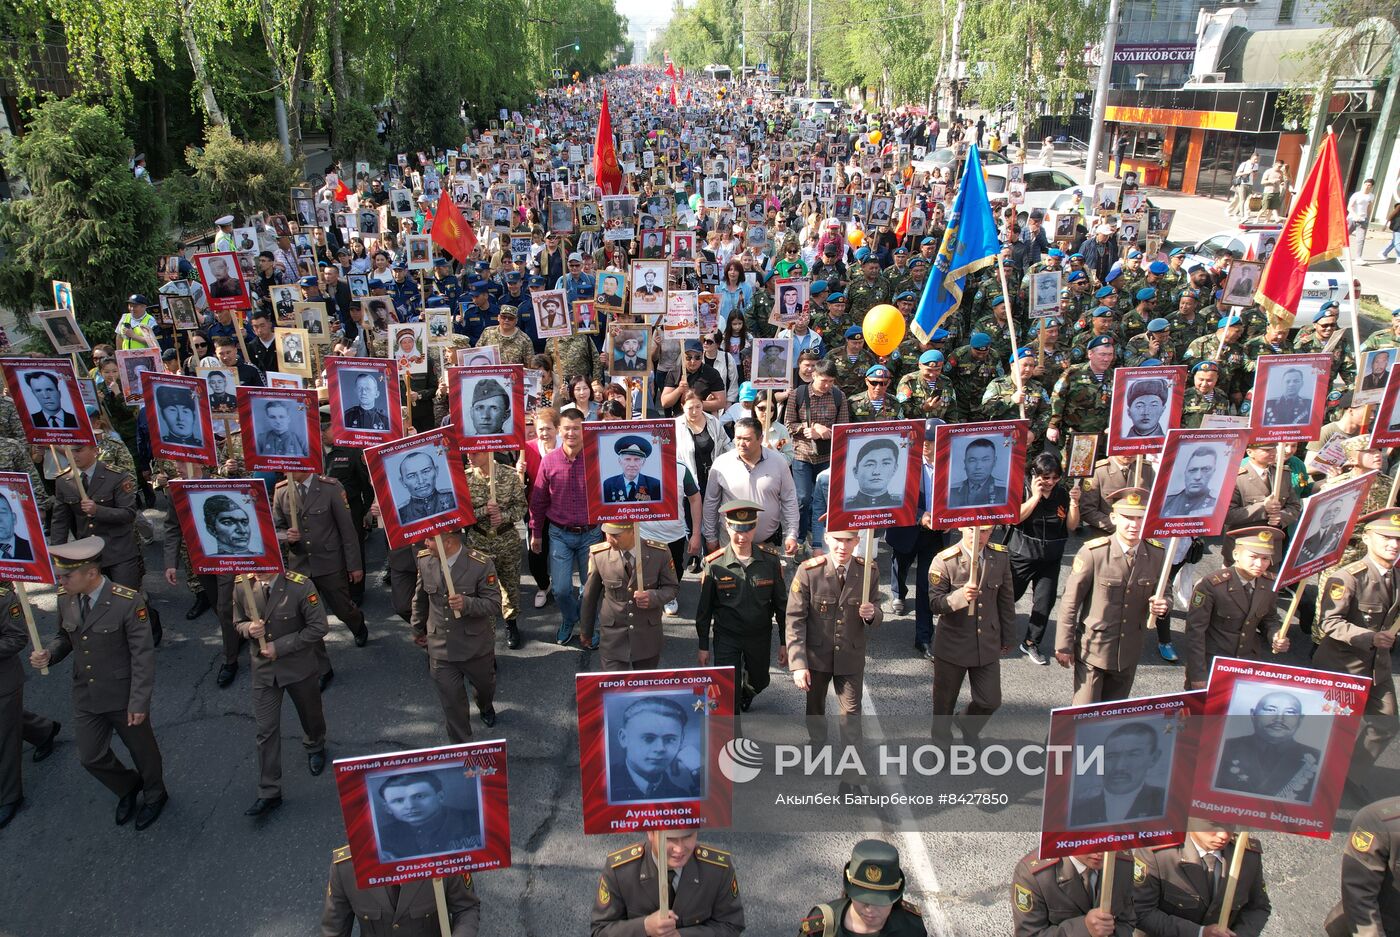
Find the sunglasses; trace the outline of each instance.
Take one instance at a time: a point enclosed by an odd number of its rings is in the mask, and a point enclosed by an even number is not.
[[[711,338],[707,338],[703,340],[703,344],[708,345],[712,345],[716,344],[715,339]]]
[[[873,386],[886,386],[891,382],[886,379],[867,379],[867,383]]]
[[[200,348],[207,347],[207,342],[192,342],[194,348]]]

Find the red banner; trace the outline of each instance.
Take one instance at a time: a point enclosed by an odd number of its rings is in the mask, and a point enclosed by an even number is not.
[[[449,428],[441,428],[365,449],[364,455],[381,513],[381,519],[391,549],[406,546],[448,530],[465,528],[475,523],[469,489],[453,431]]]
[[[250,471],[322,473],[324,462],[317,391],[313,389],[300,389],[246,386],[238,388],[238,408],[245,467]]]
[[[3,358],[3,368],[9,393],[16,406],[28,444],[34,446],[78,446],[95,444],[95,439],[71,361],[63,358]]]
[[[673,521],[680,517],[679,497],[676,488],[676,423],[671,419],[606,422],[585,422],[584,427],[584,460],[590,523],[619,522]]]
[[[838,424],[832,428],[831,465],[827,528],[834,531],[910,526],[915,525],[922,462],[923,422],[914,420]]]
[[[195,574],[220,575],[256,573],[280,573],[283,569],[282,557],[271,512],[267,487],[260,478],[235,479],[212,478],[208,479],[174,479],[169,484],[169,492]]]
[[[983,526],[1018,522],[1023,498],[1024,470],[1029,437],[1029,422],[1022,420],[940,425],[935,430],[935,465],[933,495],[930,509],[932,526],[936,528],[954,528],[971,525]]]
[[[143,401],[152,454],[156,458],[214,466],[217,462],[211,407],[206,379],[164,372],[142,371],[140,376]]]
[[[0,579],[11,581],[50,584],[54,583],[54,573],[47,548],[43,524],[34,495],[31,477],[28,472],[0,472]]]
[[[450,414],[462,452],[522,451],[525,444],[524,367],[520,365],[473,366],[448,368]]]

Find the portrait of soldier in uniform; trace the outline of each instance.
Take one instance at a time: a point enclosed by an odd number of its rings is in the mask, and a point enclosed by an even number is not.
[[[653,446],[649,440],[639,435],[629,434],[616,439],[612,444],[621,472],[603,479],[603,499],[604,503],[657,501],[661,498],[661,483],[656,477],[643,473],[646,460],[652,456]]]
[[[1345,498],[1337,498],[1322,506],[1320,511],[1303,535],[1303,540],[1296,562],[1301,565],[1328,554],[1334,550],[1341,541],[1350,512],[1349,508],[1355,502]]]
[[[304,421],[293,422],[291,404],[286,401],[273,399],[264,403],[259,414],[255,416],[255,442],[258,454],[265,456],[305,456],[309,454]]]
[[[1296,736],[1307,727],[1303,699],[1297,691],[1271,688],[1262,694],[1249,710],[1248,720],[1250,728],[1249,734],[1225,738],[1222,745],[1214,785],[1217,790],[1242,792],[1265,797],[1308,803],[1312,800],[1316,780],[1321,764],[1321,749],[1298,741]],[[1244,718],[1232,715],[1226,733]],[[1249,683],[1236,684],[1236,695]],[[1325,724],[1326,718],[1315,720]]]
[[[203,445],[197,417],[197,409],[194,394],[188,388],[165,385],[155,387],[155,401],[161,440],[167,444],[198,448]]]
[[[897,479],[902,480],[906,457],[899,447],[896,437],[878,437],[864,441],[856,451],[850,474],[852,484],[848,482],[843,507],[851,511],[874,508],[897,508],[903,501],[903,491],[890,491],[890,484]]]
[[[1144,378],[1129,382],[1126,392],[1126,403],[1124,413],[1126,424],[1123,432],[1124,438],[1163,437],[1167,434],[1162,418],[1170,398],[1170,387],[1166,380],[1155,378]]]
[[[237,399],[235,394],[230,392],[230,388],[236,386],[236,377],[231,377],[230,372],[217,369],[206,371],[211,410],[215,412],[231,412],[237,409]]]
[[[1003,505],[1007,498],[1006,479],[997,476],[998,458],[998,445],[995,439],[984,437],[977,437],[968,442],[963,452],[962,464],[964,479],[949,489],[948,504],[949,508],[965,508]]]
[[[414,523],[455,509],[457,505],[454,491],[437,489],[437,480],[440,473],[445,475],[444,467],[439,465],[440,457],[427,449],[407,453],[399,462],[397,469],[396,501],[399,520],[404,524]]]
[[[508,383],[505,378],[483,378],[475,381],[469,392],[467,413],[472,435],[497,435],[511,433],[511,414]]]
[[[232,497],[221,494],[213,494],[203,501],[202,516],[203,529],[201,537],[207,554],[222,556],[252,556],[261,552],[253,526],[253,519],[247,510]]]
[[[1210,515],[1215,509],[1217,500],[1214,494],[1216,490],[1215,477],[1221,463],[1220,453],[1217,446],[1206,444],[1194,447],[1187,453],[1180,454],[1170,483],[1168,495],[1164,501],[1161,512],[1163,517],[1201,517]]]
[[[647,694],[621,705],[608,707],[608,756],[609,802],[614,804],[646,801],[695,799],[703,796],[703,763],[699,754],[701,747],[698,740],[687,745],[688,709],[667,694]],[[621,708],[620,715],[614,717],[613,708]]]
[[[1305,424],[1310,421],[1312,409],[1312,394],[1304,394],[1303,390],[1306,382],[1304,369],[1295,367],[1283,369],[1282,375],[1277,378],[1270,374],[1269,393],[1262,422],[1263,426],[1287,426]],[[1281,384],[1281,393],[1277,390]]]
[[[381,861],[393,861],[480,849],[484,845],[479,794],[476,781],[465,777],[461,768],[396,773],[383,780],[372,794],[375,832]],[[373,787],[376,779],[367,782]]]
[[[390,429],[389,419],[381,401],[384,396],[384,379],[378,372],[349,370],[340,372],[340,379],[342,390],[342,400],[355,401],[350,407],[344,410],[344,425],[349,428],[386,431]],[[353,386],[354,395],[344,393],[347,384]]]

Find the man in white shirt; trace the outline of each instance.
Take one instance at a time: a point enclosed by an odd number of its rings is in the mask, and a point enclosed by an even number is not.
[[[1248,199],[1253,190],[1255,176],[1259,168],[1259,159],[1257,153],[1252,153],[1250,157],[1241,163],[1237,169],[1232,179],[1233,195],[1226,213],[1231,216],[1248,217]]]
[[[1354,240],[1356,247],[1354,256],[1359,262],[1362,258],[1372,205],[1374,200],[1374,179],[1368,178],[1363,183],[1361,189],[1350,196],[1347,203],[1346,220],[1349,238]]]

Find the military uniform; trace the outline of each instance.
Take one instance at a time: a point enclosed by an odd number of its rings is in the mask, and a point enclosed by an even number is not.
[[[334,850],[320,925],[320,937],[351,937],[357,921],[361,937],[440,937],[441,933],[433,886],[429,879],[409,880],[397,886],[383,886],[361,889],[357,884],[349,845]],[[450,937],[476,937],[479,931],[480,901],[475,892],[471,874],[442,877],[451,926]]]
[[[1374,646],[1375,633],[1390,628],[1400,613],[1400,584],[1393,569],[1381,571],[1369,557],[1328,573],[1321,588],[1321,640],[1312,658],[1312,666],[1320,669],[1371,677],[1373,681],[1365,706],[1365,715],[1354,758],[1373,765],[1398,731],[1396,693],[1391,664],[1392,651]]]
[[[271,800],[281,796],[281,716],[284,693],[290,698],[303,728],[303,746],[308,755],[324,752],[326,724],[318,678],[324,656],[323,640],[329,630],[326,612],[312,580],[307,576],[290,570],[265,583],[252,576],[237,576],[233,594],[234,617],[239,633],[252,640],[251,665],[252,697],[260,775],[257,797]],[[253,621],[261,621],[265,630],[264,641],[274,650],[276,658],[263,657],[258,642],[248,633]]]
[[[851,858],[843,870],[843,893],[838,899],[814,906],[801,923],[799,933],[803,935],[845,936],[854,933],[847,925],[847,913],[854,913],[850,903],[854,900],[869,905],[889,908],[888,916],[877,937],[927,937],[920,911],[913,903],[903,899],[905,879],[897,850],[882,840],[861,840],[853,847]],[[867,933],[862,922],[860,933]]]
[[[346,494],[338,481],[327,476],[310,475],[302,484],[286,480],[277,484],[272,503],[274,522],[279,531],[289,531],[293,515],[292,486],[297,485],[299,540],[284,543],[288,568],[309,576],[325,605],[344,622],[355,637],[357,645],[363,646],[368,636],[363,612],[350,597],[349,573],[363,572],[358,533],[351,515]]]
[[[1295,353],[1304,354],[1327,353],[1331,358],[1330,386],[1340,384],[1349,387],[1354,386],[1356,375],[1356,362],[1349,336],[1343,333],[1334,333],[1335,340],[1329,353],[1326,349],[1326,343],[1308,327],[1301,329],[1293,345]]]
[[[1036,368],[1032,371],[1032,376],[1046,388],[1053,388],[1065,371],[1073,364],[1070,347],[1061,341],[1042,349],[1038,341],[1032,340],[1028,346],[1034,352],[1033,356],[1037,362]]]
[[[1396,336],[1393,328],[1389,329],[1381,329],[1374,332],[1362,341],[1360,348],[1362,352],[1396,347],[1400,347],[1400,337]]]
[[[1227,531],[1235,528],[1268,524],[1264,503],[1272,497],[1274,468],[1267,469],[1264,477],[1247,462],[1238,469],[1236,481],[1225,523]],[[1291,480],[1285,471],[1280,501],[1281,522],[1277,529],[1288,530],[1298,521],[1301,511],[1301,505]],[[1233,539],[1227,533],[1224,540],[1223,555],[1224,563],[1233,563]]]
[[[737,937],[744,929],[745,921],[733,859],[729,853],[698,842],[691,856],[682,868],[668,871],[677,873],[668,907],[676,916],[676,926],[681,934],[709,937]],[[610,853],[598,883],[591,918],[591,937],[640,937],[643,933],[642,919],[660,909],[657,861],[651,846],[644,841]]]
[[[465,602],[459,618],[449,608],[449,591],[438,552],[429,548],[417,553],[418,580],[412,607],[411,627],[416,637],[426,637],[430,676],[442,705],[449,739],[454,745],[471,739],[470,705],[463,681],[468,680],[475,692],[477,705],[484,721],[495,722],[493,703],[496,681],[494,624],[501,602],[494,565],[489,557],[462,544],[456,558],[448,556],[453,589]]]
[[[604,370],[597,348],[589,335],[573,335],[547,339],[546,352],[555,362],[555,379],[557,386],[564,386],[566,379],[575,376],[583,376],[591,380],[602,379]]]
[[[990,353],[979,359],[975,357],[970,345],[963,345],[951,356],[945,368],[945,373],[951,380],[956,391],[957,405],[957,423],[981,418],[981,406],[982,394],[987,385],[1005,374],[999,359]]]
[[[510,337],[501,334],[498,326],[490,326],[483,331],[476,347],[495,346],[498,350],[499,360],[502,365],[517,364],[530,367],[534,354],[534,346],[528,336],[518,329]]]
[[[1220,366],[1218,388],[1232,396],[1242,394],[1253,384],[1248,371],[1248,359],[1243,345],[1237,342],[1225,342],[1222,347],[1218,336],[1214,332],[1196,339],[1191,343],[1182,359],[1186,364],[1193,364],[1201,360],[1216,360]]]
[[[1327,916],[1323,926],[1327,937],[1378,937],[1400,933],[1400,797],[1390,797],[1370,804],[1356,813],[1343,849],[1339,900]]]
[[[1087,541],[1076,555],[1062,594],[1055,646],[1057,653],[1068,653],[1074,658],[1074,705],[1129,698],[1150,617],[1148,602],[1154,595],[1167,554],[1159,542],[1143,539],[1126,556],[1121,543],[1115,535]]]
[[[390,588],[391,600],[395,613],[406,622],[412,621],[412,609],[418,583],[417,549],[415,545],[410,544],[402,547],[389,549],[386,559],[387,577]]]
[[[845,291],[848,302],[848,313],[852,320],[859,321],[873,306],[889,303],[893,294],[887,281],[878,276],[873,283],[865,279],[864,275],[860,275],[847,286]]]
[[[710,651],[712,625],[714,633],[714,650],[712,663],[716,666],[734,666],[742,700],[741,709],[747,709],[747,701],[767,687],[770,681],[769,662],[775,622],[781,630],[785,623],[787,590],[778,549],[768,544],[754,544],[751,560],[746,563],[737,558],[732,543],[706,556],[702,574],[696,618],[699,651]]]
[[[1189,836],[1185,844],[1138,849],[1133,856],[1134,899],[1138,930],[1147,937],[1174,937],[1185,934],[1195,934],[1201,927],[1219,922],[1225,896],[1226,877],[1239,841],[1234,838],[1220,850],[1221,855],[1204,858],[1197,844]],[[1237,937],[1260,937],[1271,915],[1271,905],[1264,880],[1260,847],[1256,836],[1251,836],[1241,865],[1227,923]]]
[[[862,603],[863,558],[852,556],[843,579],[839,574],[833,557],[810,558],[800,566],[791,584],[786,613],[786,635],[789,669],[807,669],[811,678],[811,686],[806,695],[806,715],[825,715],[827,690],[834,684],[842,715],[854,715],[860,712],[868,628],[877,627],[883,620],[878,589],[873,586],[870,601],[875,607],[873,618],[867,623],[860,618],[859,607]]]
[[[325,475],[339,482],[346,496],[362,559],[365,554],[365,546],[369,531],[366,521],[375,498],[367,467],[359,450],[353,447],[332,445],[324,448],[323,463]],[[350,595],[357,605],[362,603],[365,590],[365,579],[358,583],[351,583]]]
[[[1096,375],[1086,363],[1073,366],[1062,375],[1055,385],[1051,397],[1051,414],[1048,424],[1062,433],[1072,431],[1078,433],[1103,433],[1107,428],[1110,415],[1109,402],[1112,394],[1113,372],[1112,367],[1101,376]]]
[[[16,809],[23,798],[21,767],[22,743],[28,741],[37,748],[50,743],[57,731],[56,723],[23,709],[24,674],[19,655],[29,646],[29,638],[19,600],[11,585],[0,585],[0,815],[11,805]]]
[[[1001,704],[1000,658],[1004,650],[1014,645],[1015,601],[1009,554],[1004,545],[988,543],[980,556],[977,570],[979,595],[972,609],[962,591],[970,580],[970,556],[964,543],[939,552],[929,567],[929,598],[931,610],[940,617],[933,639],[933,716],[952,716],[964,678],[970,682],[971,700],[963,714],[970,716],[991,716]]]
[[[1169,316],[1169,335],[1177,360],[1185,360],[1189,349],[1198,340],[1208,336],[1214,339],[1216,331],[1215,323],[1219,320],[1209,320],[1198,311],[1189,322],[1178,311]],[[1213,359],[1214,346],[1211,346],[1210,352],[1203,356],[1208,359]]]
[[[602,670],[642,670],[655,668],[660,660],[663,639],[662,618],[665,604],[676,598],[680,586],[669,548],[664,544],[648,540],[641,540],[642,580],[650,596],[650,606],[644,609],[636,605],[632,593],[638,589],[638,580],[634,572],[634,550],[621,551],[604,542],[591,546],[589,570],[582,594],[581,633],[585,646],[590,645],[597,625]]]
[[[981,413],[987,420],[1013,420],[1021,418],[1021,409],[1014,400],[1017,389],[1014,377],[1001,377],[987,386],[981,401]],[[1051,414],[1051,395],[1038,380],[1031,378],[1024,381],[1024,418],[1029,421],[1034,443],[1043,443]]]
[[[926,418],[934,417],[947,420],[948,414],[957,410],[957,396],[950,380],[944,374],[937,377],[932,388],[916,371],[901,377],[894,397],[902,406],[905,413],[912,418]]]
[[[888,393],[883,397],[881,409],[876,410],[868,392],[862,392],[848,398],[848,409],[850,422],[855,423],[904,419],[905,415],[903,407],[894,395]]]
[[[54,507],[50,524],[50,543],[66,543],[71,535],[77,539],[93,536],[101,537],[104,544],[99,562],[105,576],[130,589],[140,589],[142,576],[140,550],[135,531],[137,511],[136,484],[131,476],[119,474],[106,466],[99,460],[89,468],[84,486],[88,498],[97,504],[97,513],[90,518],[80,507],[81,496],[73,477],[76,466],[57,479]]]
[[[1097,893],[1102,871],[1080,873],[1071,857],[1039,859],[1036,851],[1019,860],[1015,870],[1011,896],[1013,909],[1014,937],[1056,937],[1088,934],[1083,918],[1100,904]],[[1117,852],[1111,906],[1115,924],[1114,937],[1132,937],[1137,919],[1134,901],[1133,858],[1130,852]],[[1096,888],[1090,891],[1086,876]]]
[[[1184,395],[1181,428],[1197,429],[1201,427],[1207,415],[1233,415],[1234,409],[1227,393],[1219,390],[1214,391],[1208,398],[1193,387],[1187,387]]]
[[[835,363],[837,371],[836,382],[849,399],[864,392],[864,380],[866,371],[877,362],[873,354],[864,346],[852,361],[845,348],[843,341],[838,337],[834,339],[838,346],[829,351],[826,357]]]
[[[501,515],[501,523],[494,528],[486,511],[490,497],[490,482],[487,476],[471,467],[466,473],[476,523],[467,529],[467,542],[474,549],[492,558],[499,581],[502,596],[501,613],[506,622],[513,623],[518,616],[518,599],[520,576],[521,537],[515,526],[526,515],[527,503],[520,477],[514,470],[492,459],[491,466],[496,485],[496,503]]]
[[[1185,658],[1187,690],[1208,681],[1212,661],[1217,656],[1260,659],[1281,625],[1273,583],[1274,575],[1267,573],[1252,582],[1245,582],[1239,570],[1231,567],[1202,578],[1195,587],[1185,622]]]
[[[1130,367],[1140,367],[1148,359],[1155,359],[1162,365],[1176,364],[1176,352],[1173,344],[1164,336],[1155,348],[1148,332],[1135,335],[1128,340],[1125,351],[1125,364]]]

